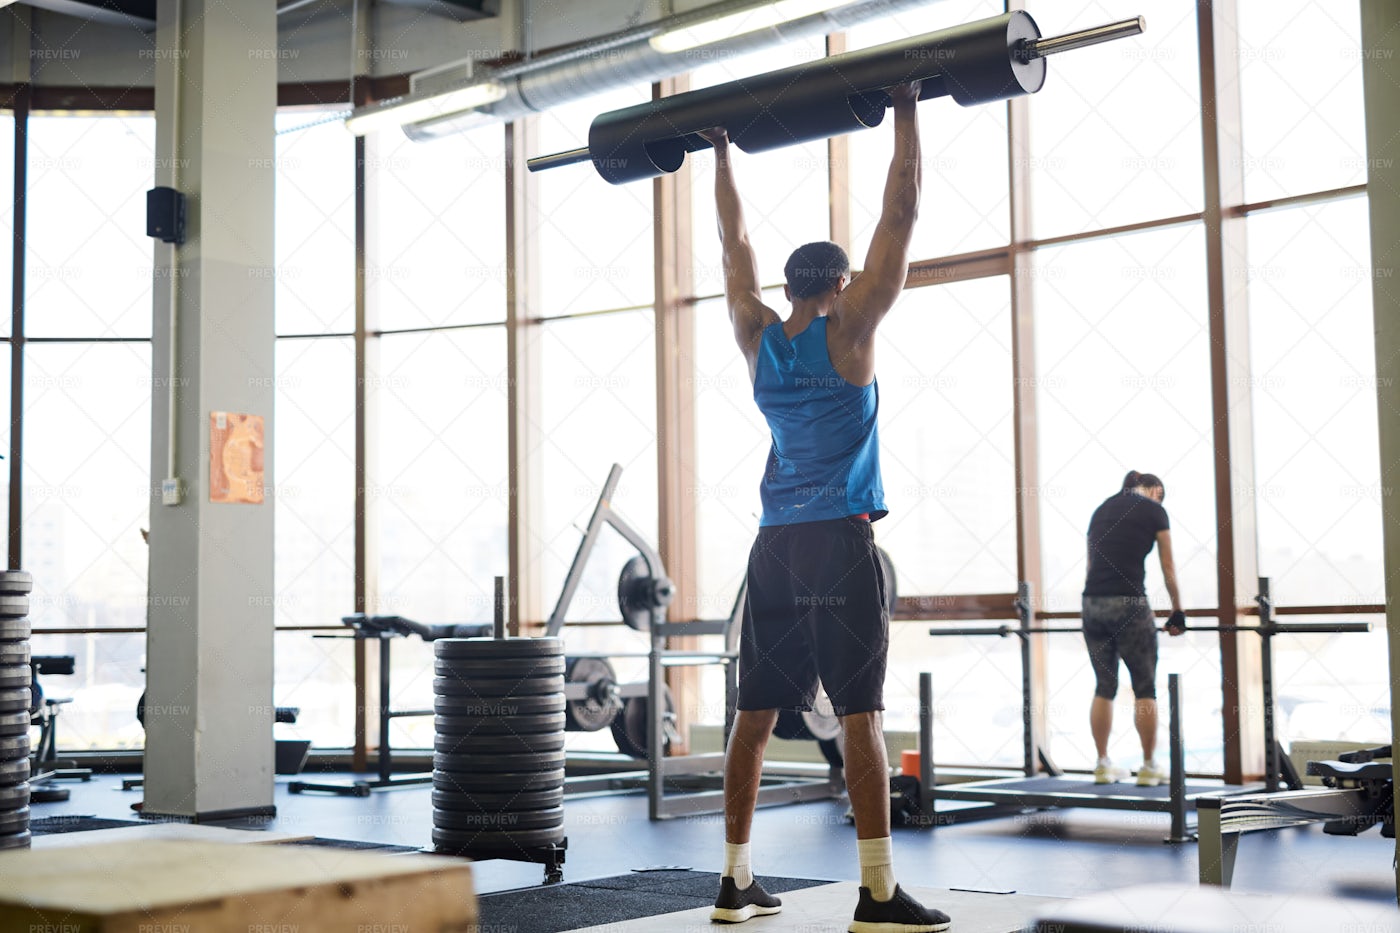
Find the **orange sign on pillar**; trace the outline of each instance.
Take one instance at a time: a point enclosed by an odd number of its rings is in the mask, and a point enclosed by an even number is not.
[[[210,412],[210,467],[209,488],[210,502],[260,504],[264,501],[263,477],[264,473],[264,420],[262,416],[240,413]]]

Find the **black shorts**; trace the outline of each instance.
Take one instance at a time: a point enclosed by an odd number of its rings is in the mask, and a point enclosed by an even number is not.
[[[1118,667],[1120,658],[1129,671],[1134,696],[1139,699],[1155,699],[1155,680],[1158,657],[1158,646],[1154,615],[1146,598],[1125,596],[1084,596],[1082,616],[1085,641],[1096,677],[1096,695],[1111,700],[1116,696],[1118,685]]]
[[[738,709],[809,709],[821,683],[839,716],[884,709],[883,694],[889,643],[889,621],[885,606],[886,583],[869,520],[845,518],[833,520],[761,528],[750,553],[747,575],[748,586],[742,626],[738,675]]]

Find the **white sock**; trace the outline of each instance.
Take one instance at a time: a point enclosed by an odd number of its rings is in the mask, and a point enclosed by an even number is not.
[[[734,844],[725,842],[725,866],[722,874],[734,878],[737,887],[741,890],[746,889],[751,886],[754,880],[750,864],[750,843]]]
[[[1110,758],[1106,757],[1101,757],[1097,759],[1097,767],[1102,767],[1107,768],[1112,766],[1112,762]]]
[[[1144,759],[1143,767],[1149,769],[1156,770],[1156,764],[1154,758],[1148,757]]]
[[[861,874],[861,886],[868,888],[875,900],[886,901],[893,897],[896,883],[892,866],[892,848],[891,837],[887,836],[879,838],[858,840],[858,849]]]

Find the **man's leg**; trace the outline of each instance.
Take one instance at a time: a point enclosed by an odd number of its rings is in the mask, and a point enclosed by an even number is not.
[[[726,751],[724,781],[726,843],[740,845],[749,843],[753,815],[760,785],[764,752],[777,720],[778,710],[738,710],[736,716],[733,731]],[[741,882],[740,887],[748,887]]]
[[[881,711],[874,711],[849,715],[841,718],[845,741],[844,753],[844,775],[855,820],[858,840],[873,839],[888,836],[890,831],[889,784],[887,753],[884,740]]]

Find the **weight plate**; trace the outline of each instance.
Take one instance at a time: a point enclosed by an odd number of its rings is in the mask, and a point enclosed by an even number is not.
[[[0,738],[0,762],[6,762],[28,757],[31,752],[31,745],[28,733],[23,735],[11,736]]]
[[[523,830],[558,827],[563,826],[564,808],[560,807],[531,811],[493,812],[473,812],[435,809],[432,816],[434,828],[450,830]]]
[[[465,793],[433,789],[431,800],[435,810],[506,812],[510,811],[546,809],[563,805],[563,787],[541,791],[498,793],[485,792]]]
[[[19,664],[0,664],[0,689],[12,689],[22,687],[29,688],[34,676],[30,665],[26,663]]]
[[[624,565],[619,577],[617,594],[623,622],[630,628],[640,631],[648,631],[651,621],[651,598],[652,578],[647,572],[646,561],[638,555],[629,559]]]
[[[22,664],[27,666],[32,658],[30,644],[26,641],[21,642],[0,642],[0,665]]]
[[[0,642],[27,642],[31,635],[32,628],[28,618],[22,617],[20,618],[0,618]]]
[[[434,747],[435,752],[454,754],[517,754],[551,752],[563,749],[566,735],[561,731],[539,733],[519,733],[492,735],[462,734],[439,734],[435,736]]]
[[[434,771],[479,773],[488,772],[522,772],[552,771],[564,768],[566,754],[562,750],[548,752],[498,755],[435,753],[433,757]]]
[[[0,736],[11,736],[28,735],[32,720],[31,714],[26,710],[20,712],[0,713]]]
[[[646,759],[649,745],[647,734],[647,712],[650,700],[645,696],[627,698],[624,703],[622,713],[615,718],[611,725],[611,731],[618,748],[623,753],[635,758]],[[663,685],[665,702],[665,716],[673,723],[675,712],[674,703],[669,686]],[[668,738],[665,743],[665,748],[669,749],[670,743]]]
[[[780,711],[773,733],[778,738],[794,740],[811,740],[824,741],[833,740],[842,733],[840,721],[836,716],[830,700],[819,684],[817,695],[810,710],[801,711],[790,709],[784,709]]]
[[[5,811],[0,811],[0,834],[9,834],[29,830],[30,812],[28,805],[17,810]]]
[[[496,639],[492,638],[442,639],[433,641],[435,658],[475,658],[538,657],[563,655],[563,639],[553,637]]]
[[[31,797],[31,785],[26,782],[17,784],[0,786],[0,810],[17,809],[28,805]]]
[[[561,770],[520,773],[493,772],[477,773],[434,771],[431,785],[436,789],[468,794],[479,792],[502,794],[520,791],[537,791],[562,788],[565,770]]]
[[[6,785],[10,786],[24,784],[28,781],[31,774],[30,758],[23,757],[16,760],[0,761],[0,785]]]
[[[31,844],[31,835],[29,831],[22,832],[8,835],[0,835],[0,850],[29,848]]]
[[[0,571],[0,594],[21,595],[29,593],[33,587],[33,578],[31,573],[20,570]]]
[[[442,852],[480,853],[515,853],[539,847],[561,843],[564,838],[564,830],[562,826],[556,828],[512,831],[486,831],[434,829],[432,835],[433,844]]]
[[[520,697],[563,693],[563,678],[561,674],[539,677],[512,678],[499,680],[480,680],[468,682],[444,677],[437,677],[432,681],[435,696],[498,697]]]
[[[0,595],[0,619],[23,620],[29,613],[29,597],[21,595]]]
[[[457,717],[513,717],[560,713],[564,711],[566,701],[561,693],[526,697],[498,698],[437,697],[434,702],[435,712],[442,716]]]
[[[615,671],[607,660],[602,658],[569,658],[565,676],[566,683],[580,683],[585,685],[586,693],[585,699],[566,701],[567,730],[572,731],[596,732],[610,725],[622,708],[622,700],[617,694],[617,683]]]
[[[45,803],[62,802],[70,800],[70,789],[47,786],[39,786],[32,789],[30,793],[30,799],[32,803]]]
[[[29,686],[0,690],[0,715],[22,711],[28,714],[33,706],[33,694]]]
[[[564,729],[565,718],[562,712],[511,717],[475,716],[435,716],[435,731],[440,735],[460,735],[491,736],[546,733],[555,733]]]
[[[877,545],[876,550],[885,581],[885,604],[888,613],[892,618],[897,602],[896,572],[889,553]]]
[[[555,655],[543,657],[477,659],[441,658],[434,661],[434,675],[466,681],[512,678],[538,677],[563,674],[565,670],[565,657]]]

